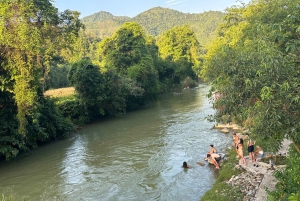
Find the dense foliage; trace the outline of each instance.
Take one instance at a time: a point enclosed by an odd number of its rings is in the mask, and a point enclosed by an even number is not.
[[[152,36],[148,36],[141,26],[135,22],[126,22],[110,36],[101,41],[85,33],[83,26],[78,18],[80,13],[68,10],[59,13],[49,0],[9,1],[0,1],[0,66],[0,110],[0,156],[9,159],[16,156],[20,152],[36,147],[42,143],[64,137],[73,129],[73,124],[83,124],[99,118],[116,115],[141,106],[145,106],[156,98],[162,92],[167,90],[175,84],[184,81],[186,86],[192,86],[197,75],[193,70],[197,64],[198,42],[193,31],[187,27],[178,27],[171,31],[173,37],[177,38],[177,42],[190,44],[183,46],[178,46],[174,43],[169,45],[173,45],[177,51],[173,51],[171,56],[160,55],[156,39]],[[51,88],[56,88],[70,86],[75,88],[76,94],[62,99],[44,97],[44,90]],[[111,18],[110,13],[102,16],[103,20]],[[183,53],[177,50],[184,47]],[[123,23],[127,18],[120,18]],[[163,48],[164,44],[158,44]]]
[[[91,36],[97,37],[102,39],[108,36],[110,36],[126,22],[136,22],[144,28],[146,33],[155,36],[157,36],[172,28],[176,26],[182,26],[188,24],[195,33],[198,41],[203,45],[207,44],[216,37],[216,31],[219,23],[222,21],[223,13],[218,11],[211,11],[198,14],[182,13],[178,11],[166,8],[156,7],[141,13],[136,16],[132,18],[127,17],[123,16],[114,16],[107,12],[102,11],[94,14],[90,16],[84,17],[82,20],[86,27],[86,32],[91,34]]]
[[[83,20],[88,28],[93,25],[98,30],[94,36],[82,30],[83,26],[78,18],[80,13],[68,10],[59,13],[49,0],[29,0],[25,1],[11,0],[1,0],[0,6],[0,156],[9,159],[16,156],[19,152],[35,147],[39,144],[66,136],[73,128],[72,121],[79,124],[89,122],[99,118],[119,114],[138,107],[143,106],[156,99],[160,93],[169,89],[175,84],[183,83],[187,88],[193,86],[200,72],[212,84],[211,95],[216,91],[221,96],[213,101],[218,113],[212,118],[220,122],[225,116],[249,129],[254,138],[265,142],[267,151],[276,151],[285,137],[293,142],[287,162],[287,169],[275,173],[279,180],[276,191],[270,193],[270,200],[295,200],[300,194],[299,162],[300,147],[299,65],[300,11],[300,0],[257,0],[241,7],[233,7],[228,10],[218,31],[218,37],[209,47],[207,52],[200,62],[199,56],[200,52],[205,53],[198,43],[205,44],[214,36],[217,24],[223,14],[219,12],[209,12],[202,14],[184,14],[169,9],[155,8],[140,14],[132,19],[125,17],[115,17],[108,13],[101,12]],[[44,89],[71,85],[75,87],[76,95],[55,102],[50,98],[44,97]],[[99,33],[113,24],[108,32]],[[106,26],[98,29],[97,23]]]
[[[87,58],[81,59],[74,63],[69,71],[68,78],[76,90],[76,95],[75,99],[68,98],[64,101],[61,100],[57,102],[59,107],[64,115],[70,118],[78,124],[86,123],[102,117],[117,115],[141,106],[147,106],[151,101],[155,100],[160,93],[170,89],[173,85],[181,82],[187,87],[195,86],[197,77],[193,67],[199,65],[197,54],[199,46],[198,42],[192,30],[188,26],[177,27],[170,31],[177,40],[167,46],[174,46],[175,51],[171,51],[169,56],[159,54],[159,48],[164,49],[164,44],[156,45],[155,38],[146,34],[140,25],[134,22],[126,23],[112,35],[99,42],[96,46],[96,52],[92,58]],[[181,47],[185,51],[178,51]],[[177,43],[183,44],[177,47]],[[161,36],[166,39],[168,36]],[[68,112],[71,108],[73,112]]]
[[[4,0],[0,2],[0,61],[1,68],[0,73],[1,80],[0,87],[0,115],[1,120],[0,133],[0,154],[8,159],[15,156],[21,150],[25,150],[32,147],[36,147],[38,143],[62,137],[69,133],[72,128],[71,124],[63,118],[51,100],[45,99],[42,92],[45,85],[44,79],[47,75],[52,58],[61,49],[72,48],[68,44],[77,37],[81,24],[78,18],[79,12],[66,11],[59,14],[56,8],[52,6],[51,2],[47,0],[37,1],[32,0],[24,1],[13,0],[13,1]]]
[[[259,0],[253,2],[246,6],[242,7],[234,7],[228,10],[225,19],[225,23],[220,26],[219,32],[219,36],[214,43],[210,46],[205,58],[202,72],[206,79],[212,83],[212,93],[216,91],[221,95],[215,102],[218,111],[214,118],[220,121],[224,115],[230,115],[231,119],[250,129],[254,137],[262,140],[267,144],[265,148],[269,151],[275,151],[279,148],[284,137],[289,137],[298,153],[292,152],[286,171],[286,175],[284,178],[280,173],[278,179],[280,180],[274,200],[287,200],[291,193],[297,193],[296,189],[300,190],[300,179],[296,177],[300,161],[292,159],[296,156],[300,154],[299,93],[299,43],[300,31],[299,27],[300,5],[300,0]],[[282,184],[289,183],[290,189],[282,188]]]
[[[176,63],[177,67],[175,70],[175,76],[181,81],[187,76],[195,79],[197,78],[196,73],[199,68],[200,63],[198,59],[199,46],[199,42],[198,42],[194,33],[189,26],[186,25],[181,27],[177,26],[167,31],[159,37],[157,43],[159,50],[159,54],[163,59],[167,59]]]

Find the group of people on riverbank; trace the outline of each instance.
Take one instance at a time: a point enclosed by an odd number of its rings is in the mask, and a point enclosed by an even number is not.
[[[221,159],[221,157],[219,153],[218,155],[216,148],[215,150],[214,145],[211,144],[210,146],[210,150],[209,150],[206,158],[204,159],[206,160],[210,163],[215,165],[217,170],[218,168],[219,170],[219,164],[218,164]],[[185,160],[182,167],[185,168],[190,168],[190,167]],[[205,165],[201,162],[197,162],[198,164],[203,165]]]
[[[258,157],[259,158],[262,158],[264,153],[262,149],[257,144],[256,148],[255,145],[256,141],[250,138],[248,133],[243,137],[239,137],[236,132],[232,134],[233,140],[233,144],[235,148],[237,154],[237,158],[241,159],[243,165],[247,165],[246,160],[244,156],[244,139],[247,140],[247,145],[246,143],[248,153],[249,155],[249,160],[251,163],[256,161]],[[217,153],[217,151],[213,144],[210,145],[210,150],[209,150],[205,159],[206,160],[210,163],[215,165],[216,169],[220,169],[219,162],[221,159],[221,155]],[[183,165],[183,167],[186,168],[190,168],[190,167],[184,160]]]
[[[263,150],[259,147],[261,146],[256,146],[256,151],[254,147],[254,146],[256,142],[257,141],[253,140],[250,138],[248,133],[246,133],[245,138],[247,141],[247,149],[249,156],[249,160],[251,163],[256,161],[256,157],[261,158],[263,157]],[[244,155],[244,149],[243,151],[244,145],[244,141],[243,137],[239,137],[236,133],[233,133],[234,146],[237,154],[237,158],[241,158],[243,166],[244,165],[246,165],[246,161]]]

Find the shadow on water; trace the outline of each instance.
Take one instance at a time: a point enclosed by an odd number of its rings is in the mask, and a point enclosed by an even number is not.
[[[231,136],[222,134],[215,130],[209,130],[214,124],[206,120],[207,115],[215,113],[206,97],[209,87],[201,84],[197,89],[182,90],[180,95],[164,94],[161,98],[146,109],[132,112],[122,116],[91,124],[79,130],[77,134],[71,138],[43,146],[25,155],[7,163],[0,164],[0,188],[5,189],[10,188],[19,197],[28,200],[190,200],[199,200],[214,183],[218,171],[211,165],[200,166],[195,162],[203,160],[209,148],[209,144],[214,144],[221,152],[230,144]],[[184,160],[192,167],[186,170],[181,167]]]

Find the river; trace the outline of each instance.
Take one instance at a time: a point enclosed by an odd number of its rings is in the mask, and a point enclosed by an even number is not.
[[[70,138],[45,145],[21,155],[17,158],[7,162],[3,161],[0,164],[0,196],[4,191],[7,195],[11,192],[17,200],[66,200],[71,201],[88,200],[111,201],[147,200],[178,201],[186,200],[191,201],[198,201],[212,186],[218,173],[213,165],[200,166],[195,162],[200,161],[204,162],[204,157],[209,149],[209,144],[214,144],[218,151],[224,151],[232,139],[230,135],[221,133],[216,130],[211,130],[213,123],[206,120],[207,115],[214,114],[214,110],[206,97],[209,87],[204,84],[195,89],[182,90],[180,95],[174,95],[170,93],[165,94],[155,102],[145,109],[130,112],[120,117],[116,117],[88,125],[81,129]],[[181,167],[184,160],[193,168],[185,170]]]

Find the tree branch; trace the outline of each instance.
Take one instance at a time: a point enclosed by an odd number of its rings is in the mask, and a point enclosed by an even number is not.
[[[296,143],[293,137],[291,137],[292,142],[295,148],[300,155],[300,149],[298,145]]]

